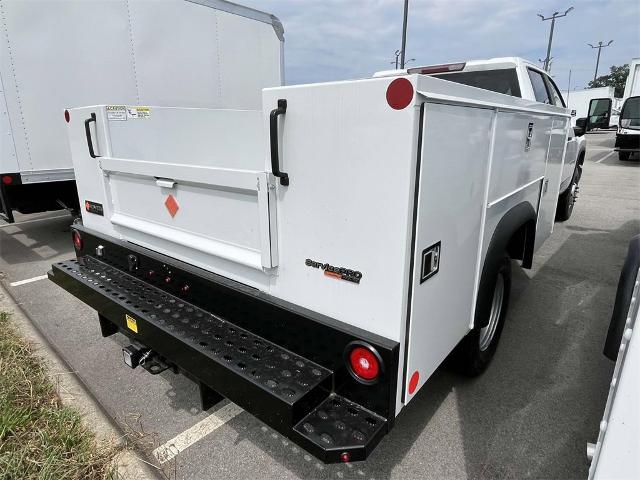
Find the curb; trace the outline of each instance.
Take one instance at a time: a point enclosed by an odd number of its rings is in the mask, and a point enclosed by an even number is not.
[[[135,452],[127,448],[125,435],[118,427],[106,414],[100,405],[86,388],[77,375],[57,353],[12,297],[5,287],[0,282],[0,308],[10,314],[12,322],[21,336],[34,347],[34,352],[39,356],[46,367],[62,403],[73,408],[80,413],[85,423],[94,433],[99,442],[112,442],[124,449],[112,460],[117,468],[117,477],[122,480],[135,480],[158,479],[161,471],[143,459]]]

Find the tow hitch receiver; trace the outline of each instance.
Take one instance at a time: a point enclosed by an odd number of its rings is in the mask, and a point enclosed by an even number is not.
[[[168,293],[125,272],[92,257],[83,257],[82,262],[70,261],[54,264],[49,278],[98,311],[103,334],[110,334],[117,330],[132,338],[133,342],[122,350],[124,362],[131,368],[141,366],[154,375],[169,368],[176,372],[184,373],[200,384],[203,408],[210,406],[224,396],[326,462],[344,462],[364,460],[389,429],[386,418],[334,392],[334,372],[224,319]]]
[[[134,369],[139,365],[153,375],[161,373],[169,368],[169,365],[160,359],[158,354],[147,348],[137,346],[132,344],[122,349],[124,363],[131,368]]]

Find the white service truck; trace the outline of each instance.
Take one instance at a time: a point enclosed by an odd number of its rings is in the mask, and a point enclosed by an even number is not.
[[[530,269],[534,253],[552,232],[569,144],[575,141],[569,114],[553,81],[533,64],[514,59],[493,64],[498,73],[512,79],[514,91],[501,93],[433,77],[433,66],[367,79],[263,89],[261,108],[176,108],[127,105],[99,105],[69,109],[68,133],[83,212],[71,230],[77,258],[52,265],[49,278],[96,310],[104,337],[121,332],[133,342],[122,351],[126,364],[156,373],[169,369],[187,375],[200,385],[203,409],[226,397],[326,462],[364,461],[445,358],[452,354],[461,370],[475,376],[487,367],[497,347],[507,311],[513,259]],[[445,65],[440,72],[466,71],[464,66]]]
[[[13,223],[14,212],[31,213],[68,208],[76,211],[79,206],[71,156],[62,119],[64,110],[68,106],[121,102],[126,104],[221,108],[261,108],[260,88],[283,85],[282,55],[283,49],[282,27],[276,17],[221,0],[166,0],[153,2],[144,0],[78,1],[68,2],[0,0],[0,19],[4,38],[0,45],[0,218]],[[250,48],[256,48],[249,56],[244,52]]]
[[[625,86],[623,101],[616,138],[615,147],[621,161],[629,160],[632,154],[640,155],[640,58],[635,58],[631,60],[629,74]]]

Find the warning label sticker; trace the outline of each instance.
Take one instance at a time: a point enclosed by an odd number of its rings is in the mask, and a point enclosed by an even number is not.
[[[127,118],[132,119],[144,119],[150,117],[150,107],[146,107],[142,106],[132,107],[130,106],[126,108]]]
[[[107,119],[110,121],[127,121],[127,106],[111,105],[106,106]]]
[[[137,323],[136,319],[132,317],[127,314],[125,314],[126,323],[128,328],[138,334],[138,330]]]

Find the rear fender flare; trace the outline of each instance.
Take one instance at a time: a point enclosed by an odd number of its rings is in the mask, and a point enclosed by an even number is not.
[[[473,325],[477,327],[485,327],[489,317],[488,311],[491,307],[492,291],[500,261],[508,251],[514,247],[516,241],[515,248],[522,248],[522,267],[531,268],[535,239],[536,214],[532,205],[527,202],[522,202],[509,210],[501,219],[495,229],[491,238],[483,264],[478,291],[474,318],[484,319],[485,325]]]

